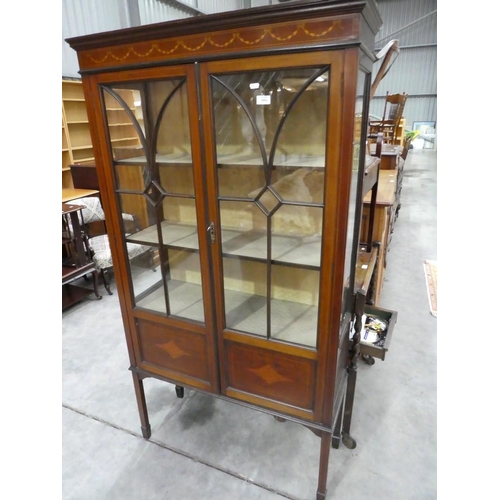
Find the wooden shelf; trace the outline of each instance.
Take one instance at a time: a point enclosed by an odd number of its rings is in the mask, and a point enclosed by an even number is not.
[[[62,79],[62,112],[63,134],[63,152],[67,156],[63,156],[62,171],[63,175],[62,182],[63,193],[65,189],[69,189],[73,188],[73,183],[69,166],[75,161],[74,151],[82,147],[82,132],[90,138],[90,134],[88,128],[88,121],[81,81],[77,80],[70,80]],[[63,194],[63,202],[66,199]]]

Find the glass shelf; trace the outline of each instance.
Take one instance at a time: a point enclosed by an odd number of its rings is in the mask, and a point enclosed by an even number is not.
[[[316,337],[318,306],[303,304],[296,302],[276,299],[272,298],[270,302],[271,316],[271,338],[316,348]],[[225,296],[226,321],[231,329],[266,337],[266,312],[267,302],[265,297],[226,289]]]
[[[156,163],[161,164],[183,164],[192,165],[192,158],[190,154],[179,152],[180,153],[164,154],[156,154]],[[126,165],[131,164],[147,164],[147,160],[146,156],[142,155],[125,159],[115,160],[115,164],[122,164]]]
[[[162,221],[161,225],[162,231],[162,239],[164,245],[182,249],[199,249],[197,232],[197,228],[195,224],[186,224]],[[127,237],[127,241],[137,243],[155,246],[159,245],[158,233],[156,224],[142,230]]]
[[[316,269],[320,268],[321,236],[303,236],[305,237],[273,234],[272,239],[272,253],[271,258],[273,263]],[[264,262],[267,254],[267,234],[262,231],[240,231],[232,229],[222,229],[222,250],[223,256],[248,258]],[[162,238],[164,246],[188,250],[199,250],[197,230],[195,224],[185,224],[162,221]],[[150,226],[127,237],[127,241],[146,245],[159,246],[157,226]]]
[[[292,264],[305,267],[319,269],[320,264],[321,236],[316,236],[298,237],[273,233],[272,238],[272,248],[271,259],[273,263]],[[224,256],[234,256],[247,257],[262,261],[266,261],[267,249],[267,233],[260,231],[242,231],[222,229],[222,252]]]
[[[277,154],[274,159],[273,166],[274,167],[324,169],[325,165],[325,159],[324,155]],[[222,157],[218,156],[217,167],[222,168],[242,166],[262,166],[262,157],[257,154],[230,154]],[[156,154],[156,163],[161,164],[192,164],[192,156],[184,153],[173,153],[171,154]],[[145,155],[119,160],[115,160],[115,164],[147,164],[147,159]]]
[[[324,154],[317,155],[276,153],[273,163],[273,167],[300,168],[319,168],[324,169],[325,165],[325,158]],[[218,168],[241,166],[262,166],[262,156],[257,153],[241,153],[237,154],[218,155],[217,164]]]
[[[192,283],[174,280],[169,280],[169,297],[170,315],[185,318],[200,322],[204,322],[204,313],[201,289],[201,285]],[[160,281],[149,289],[141,294],[136,301],[136,306],[148,310],[166,314],[166,305],[164,292]]]
[[[318,311],[318,307],[285,300],[271,299],[271,325],[272,339],[312,347],[316,347],[316,330]],[[225,303],[227,314],[227,322],[232,330],[246,332],[266,338],[266,312],[267,302],[265,297],[232,290],[225,290]],[[204,321],[203,304],[201,300],[201,285],[179,281],[172,280],[169,297],[170,311],[171,315],[202,322]],[[165,296],[160,281],[141,294],[136,303],[136,306],[160,313],[166,314]]]

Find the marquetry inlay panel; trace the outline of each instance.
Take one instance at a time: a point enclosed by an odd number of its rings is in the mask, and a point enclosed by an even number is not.
[[[274,352],[248,345],[232,342],[225,342],[228,372],[228,386],[233,389],[297,407],[310,410],[313,408],[313,398],[316,373],[316,365],[315,361],[291,355]]]
[[[126,66],[131,64],[172,59],[194,58],[224,53],[277,48],[284,46],[322,44],[329,42],[338,42],[355,38],[358,30],[358,22],[355,16],[346,15],[341,17],[311,20],[228,30],[212,33],[206,33],[139,42],[82,51],[79,55],[80,68],[84,71],[99,68]]]
[[[206,341],[206,336],[172,328],[168,329],[161,325],[150,321],[138,320],[138,327],[139,355],[144,369],[148,364],[169,371],[164,374],[170,378],[175,377],[175,372],[202,380],[208,380],[208,365]]]
[[[176,359],[185,356],[189,356],[190,354],[184,351],[173,341],[168,341],[170,342],[157,344],[157,347],[161,349],[167,353],[172,359]]]
[[[250,372],[252,372],[262,379],[262,381],[269,385],[281,382],[293,382],[293,380],[289,378],[283,376],[279,373],[278,373],[271,365],[267,364],[257,369],[249,369]]]

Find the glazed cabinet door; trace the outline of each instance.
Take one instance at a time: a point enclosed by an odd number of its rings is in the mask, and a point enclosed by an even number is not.
[[[203,188],[195,75],[193,66],[176,67],[99,75],[97,84],[107,141],[105,152],[107,194],[117,223],[113,226],[117,236],[117,279],[123,279],[124,297],[135,359],[131,361],[136,366],[156,373],[175,382],[190,384],[207,390],[218,391],[212,330],[212,311]]]
[[[331,269],[334,256],[332,242],[335,227],[329,227],[327,222],[335,218],[335,206],[333,198],[327,207],[326,193],[335,189],[338,167],[338,148],[342,57],[340,53],[314,53],[207,63],[202,66],[201,76],[205,123],[206,153],[214,274],[222,392],[232,397],[310,420],[319,419],[321,408],[318,388],[325,361],[321,353],[328,341],[330,273],[321,269]]]

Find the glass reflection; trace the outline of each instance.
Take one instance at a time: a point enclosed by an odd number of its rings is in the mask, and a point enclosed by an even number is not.
[[[185,77],[166,80],[146,81],[103,86],[103,99],[106,110],[109,140],[114,160],[115,185],[122,212],[133,218],[133,228],[128,228],[129,222],[123,215],[123,224],[135,300],[138,307],[164,314],[204,322],[204,313],[195,198],[188,104]],[[140,259],[130,250],[148,248],[149,264],[146,268],[136,265]]]
[[[329,72],[326,67],[288,69],[212,76],[212,105],[215,128],[216,164],[221,227],[226,317],[226,327],[288,342],[315,347],[317,332],[317,296],[319,292],[319,270],[321,258],[321,238],[323,217],[324,175],[326,163],[326,129],[328,104]]]

